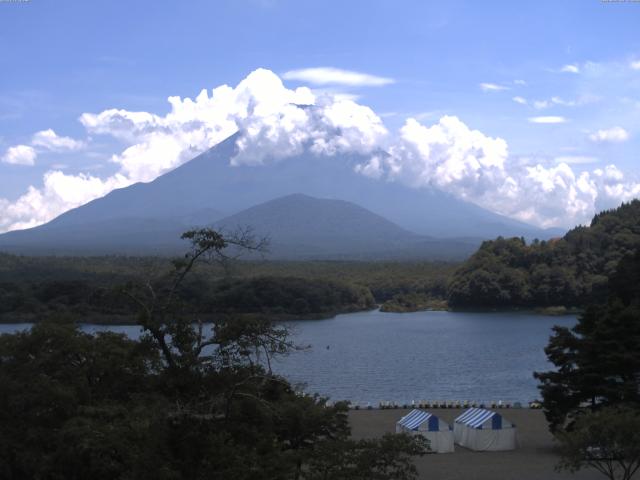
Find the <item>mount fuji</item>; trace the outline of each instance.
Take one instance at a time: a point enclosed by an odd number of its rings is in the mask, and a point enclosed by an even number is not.
[[[252,226],[257,234],[267,235],[272,239],[271,258],[387,258],[453,259],[468,256],[483,240],[502,236],[519,236],[544,239],[562,234],[557,230],[544,230],[489,211],[434,188],[411,188],[397,182],[371,178],[356,172],[355,167],[368,159],[358,154],[320,156],[307,152],[261,166],[233,165],[231,161],[237,153],[237,133],[191,160],[149,183],[139,183],[117,190],[68,212],[41,226],[0,235],[0,251],[25,254],[173,254],[183,251],[185,246],[179,239],[180,233],[195,226],[213,226],[217,228]]]

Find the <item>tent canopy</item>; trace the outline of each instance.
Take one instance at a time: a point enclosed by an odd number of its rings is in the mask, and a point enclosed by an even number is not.
[[[431,413],[425,411],[414,409],[410,413],[403,417],[397,423],[408,430],[417,430],[422,426],[422,430],[431,431],[440,431],[441,426],[439,418]],[[448,426],[443,422],[443,430],[449,430]]]
[[[512,423],[504,419],[499,413],[481,408],[471,408],[455,419],[455,423],[463,425],[470,428],[479,429],[486,429],[499,430],[505,428],[511,428],[515,427]]]
[[[429,447],[433,452],[442,453],[454,452],[454,437],[452,429],[447,422],[442,421],[435,415],[426,411],[414,409],[406,415],[401,418],[396,424],[396,433],[405,433],[424,436],[429,442]]]

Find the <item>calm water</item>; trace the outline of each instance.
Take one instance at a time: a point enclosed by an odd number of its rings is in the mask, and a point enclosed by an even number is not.
[[[274,369],[296,383],[306,381],[306,390],[329,396],[334,400],[347,399],[357,402],[376,404],[380,401],[409,402],[413,400],[529,401],[539,396],[532,371],[550,369],[543,351],[554,325],[572,326],[576,317],[547,317],[533,314],[511,313],[476,313],[424,312],[397,314],[373,311],[342,315],[328,320],[287,322],[298,344],[311,346],[308,350],[295,353],[274,363]],[[84,325],[83,330],[92,332],[108,329],[137,337],[140,328],[132,326],[106,326]],[[10,332],[25,328],[25,325],[0,325],[0,332]]]

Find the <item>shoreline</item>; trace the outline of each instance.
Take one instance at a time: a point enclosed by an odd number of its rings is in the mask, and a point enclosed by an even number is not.
[[[351,308],[337,311],[321,312],[305,314],[233,313],[219,313],[209,314],[210,317],[224,317],[224,316],[249,318],[256,317],[266,317],[273,322],[311,321],[332,319],[340,315],[376,311],[389,314],[407,314],[423,312],[444,312],[477,314],[494,313],[533,314],[543,316],[561,316],[580,315],[584,311],[578,308],[554,307],[508,308],[428,308],[416,310],[396,311],[382,309],[383,304],[378,304],[373,308],[367,308],[363,309]],[[81,321],[72,318],[61,323],[68,323],[104,326],[134,326],[139,324],[135,321],[136,315],[87,314]],[[5,315],[0,317],[0,325],[18,324],[33,325],[47,320],[37,320],[38,315],[34,314],[17,315],[18,318],[9,318]]]

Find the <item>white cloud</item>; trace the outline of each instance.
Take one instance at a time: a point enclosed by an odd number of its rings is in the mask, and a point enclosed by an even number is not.
[[[356,102],[363,97],[362,95],[355,93],[339,91],[334,89],[317,89],[315,88],[311,90],[315,97],[319,97],[324,96],[328,96],[332,97],[337,100],[348,100]]]
[[[543,109],[548,108],[551,104],[552,103],[546,100],[537,100],[533,102],[533,105],[535,109]]]
[[[415,185],[433,185],[448,190],[452,189],[463,198],[473,197],[472,192],[483,190],[485,185],[495,185],[495,175],[502,171],[508,155],[507,143],[502,139],[488,137],[478,131],[470,129],[456,117],[444,116],[435,124],[428,128],[414,119],[408,119],[400,131],[400,141],[390,149],[391,159],[390,169],[394,176],[399,176],[407,183]]]
[[[539,124],[554,124],[567,123],[567,118],[560,116],[539,116],[535,117],[529,117],[529,122]]]
[[[517,79],[512,82],[516,85],[525,86],[527,85],[527,83],[525,80],[519,79]]]
[[[537,100],[533,102],[534,108],[539,109],[545,109],[553,106],[576,107],[585,105],[597,102],[601,100],[601,98],[597,96],[588,94],[578,96],[575,100],[567,100],[562,98],[558,96],[553,96],[549,99],[541,100]]]
[[[114,188],[120,188],[136,182],[147,182],[178,166],[238,131],[244,132],[238,143],[239,154],[231,161],[234,165],[257,164],[300,153],[306,148],[318,154],[332,155],[342,152],[369,153],[383,144],[388,133],[380,118],[369,108],[329,93],[317,96],[308,88],[287,89],[276,75],[260,68],[249,75],[234,88],[224,85],[213,89],[210,95],[205,89],[194,99],[175,97],[168,98],[171,108],[169,113],[163,116],[147,112],[134,112],[118,109],[109,109],[97,114],[87,113],[81,115],[80,121],[91,135],[108,135],[126,142],[128,147],[110,158],[119,168],[115,175],[103,179],[87,175],[66,175],[61,172],[48,172],[42,188],[32,188],[15,203],[0,200],[0,231],[41,224],[68,210],[105,194]],[[60,147],[59,136],[37,134],[38,140],[47,139],[51,147]],[[73,187],[79,194],[73,197],[61,195],[65,189]],[[67,148],[73,144],[65,142]]]
[[[69,137],[59,136],[51,129],[40,131],[33,135],[32,142],[33,146],[41,147],[48,150],[57,151],[72,151],[81,149],[85,146],[84,142],[73,139]]]
[[[315,85],[334,85],[357,86],[382,86],[394,83],[395,79],[358,72],[330,67],[317,67],[287,71],[281,77],[286,80],[295,80],[304,82]]]
[[[515,102],[523,105],[527,105],[528,102],[527,101],[524,97],[519,96],[515,96],[511,99]]]
[[[497,84],[491,83],[480,83],[479,88],[485,92],[498,91],[508,90],[510,88],[505,86]]]
[[[601,129],[594,132],[589,135],[589,139],[594,142],[614,142],[618,143],[628,140],[629,136],[628,132],[622,127],[617,126],[611,128],[605,129]]]
[[[3,163],[28,166],[34,166],[38,153],[41,149],[60,152],[63,151],[77,150],[84,147],[84,143],[68,137],[59,137],[52,129],[48,129],[35,133],[32,138],[31,145],[18,145],[9,147],[1,159]],[[38,147],[37,151],[34,147]]]
[[[0,231],[30,227],[43,223],[68,210],[135,182],[147,182],[174,168],[240,130],[237,155],[229,161],[239,168],[253,168],[307,151],[321,155],[356,153],[364,155],[356,171],[370,177],[401,182],[417,188],[431,185],[499,213],[544,226],[569,226],[587,220],[597,209],[611,206],[640,194],[640,185],[625,178],[622,172],[612,165],[589,172],[574,170],[589,157],[558,157],[554,162],[510,158],[507,141],[470,128],[455,116],[444,116],[427,126],[416,119],[408,119],[397,135],[390,135],[380,117],[370,108],[329,93],[318,94],[307,88],[287,89],[276,74],[259,68],[234,87],[225,85],[201,93],[194,99],[169,97],[170,111],[165,115],[116,109],[81,115],[80,120],[91,136],[108,135],[126,143],[126,148],[110,157],[117,168],[115,175],[100,177],[93,174],[68,175],[58,170],[47,172],[39,189],[33,186],[16,201],[0,200]],[[531,117],[533,123],[562,123],[565,117]]]
[[[590,164],[599,162],[598,158],[590,156],[574,155],[576,156],[561,156],[554,159],[556,163],[565,163],[570,165],[573,164]]]
[[[46,222],[70,209],[84,204],[94,199],[105,195],[114,189],[128,185],[130,182],[119,174],[105,180],[84,174],[76,175],[67,175],[60,171],[55,170],[47,172],[44,176],[42,188],[29,187],[26,193],[13,202],[0,198],[0,231],[4,231],[31,228]]]
[[[30,166],[34,165],[37,154],[33,147],[26,145],[17,145],[8,148],[2,158],[2,162],[10,164],[19,165]]]
[[[640,60],[638,61],[632,61],[629,65],[631,69],[636,70],[640,70]]]
[[[358,171],[373,177],[398,180],[416,187],[431,185],[496,212],[545,227],[556,226],[568,227],[589,220],[595,212],[603,208],[608,208],[640,195],[640,183],[626,180],[622,172],[612,165],[592,171],[575,171],[570,164],[580,164],[598,160],[590,157],[558,157],[554,167],[509,156],[507,143],[502,139],[489,137],[478,131],[470,129],[456,117],[444,117],[429,128],[412,119],[407,120],[400,132],[400,140],[391,148],[389,157],[377,157],[358,167]]]
[[[568,64],[563,66],[560,70],[562,72],[567,73],[571,73],[576,74],[580,73],[580,69],[578,65],[576,64]]]

